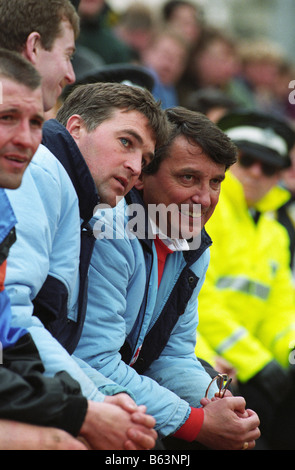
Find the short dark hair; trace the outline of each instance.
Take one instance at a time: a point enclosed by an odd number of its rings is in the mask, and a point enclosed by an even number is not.
[[[200,17],[202,16],[202,12],[201,7],[196,5],[193,1],[185,0],[170,0],[166,2],[162,8],[162,14],[165,21],[169,21],[173,15],[176,9],[181,6],[187,6],[195,10],[195,11]]]
[[[79,17],[72,3],[68,0],[0,0],[0,47],[1,47],[21,53],[24,49],[28,36],[33,32],[39,32],[43,48],[50,51],[52,49],[54,42],[59,36],[61,32],[61,22],[65,20],[69,21],[74,31],[75,37],[78,37],[80,29]]]
[[[156,150],[155,157],[152,162],[143,169],[143,172],[147,174],[155,174],[159,169],[162,161],[169,157],[171,148],[176,138],[183,136],[193,145],[198,145],[203,151],[207,155],[215,162],[220,164],[224,164],[226,169],[236,162],[237,158],[237,148],[225,133],[224,133],[209,119],[201,113],[192,111],[182,107],[174,107],[166,110],[168,120],[172,126],[169,139],[165,145]]]
[[[41,86],[41,78],[39,74],[33,65],[19,54],[12,51],[5,50],[0,48],[0,81],[2,76],[3,77],[10,79],[25,86],[33,91]]]
[[[169,134],[169,125],[164,111],[162,110],[160,102],[157,102],[148,90],[141,88],[118,83],[108,83],[98,82],[96,83],[77,86],[67,98],[57,113],[56,119],[66,127],[69,118],[73,115],[79,115],[82,119],[86,129],[89,133],[94,130],[102,123],[106,120],[111,118],[114,112],[118,109],[129,111],[137,111],[143,114],[147,119],[156,139],[157,146],[162,146],[167,139]]]

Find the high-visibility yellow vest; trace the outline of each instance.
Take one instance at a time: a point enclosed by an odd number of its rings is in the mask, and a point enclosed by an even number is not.
[[[206,225],[206,229],[213,241],[211,249],[211,258],[205,282],[199,296],[199,324],[198,331],[215,353],[222,356],[236,368],[239,380],[244,382],[251,378],[269,362],[275,359],[286,368],[289,364],[290,351],[295,346],[295,298],[289,265],[289,256],[288,236],[284,227],[278,223],[270,213],[282,204],[290,195],[280,187],[273,188],[256,208],[262,213],[256,224],[246,205],[241,184],[229,171],[223,183],[219,202],[214,214]],[[212,354],[199,343],[196,347],[196,355],[210,361]]]

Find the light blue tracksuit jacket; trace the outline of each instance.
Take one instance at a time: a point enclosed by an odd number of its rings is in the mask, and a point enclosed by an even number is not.
[[[125,228],[129,218],[126,204],[124,200],[114,209],[96,213],[91,222],[97,237],[89,272],[88,307],[83,332],[75,354],[106,376],[131,390],[138,404],[146,404],[148,413],[154,416],[157,422],[156,428],[161,438],[176,432],[187,419],[190,413],[190,406],[199,407],[201,398],[205,396],[206,389],[211,379],[195,356],[196,329],[198,324],[197,303],[198,294],[203,283],[209,260],[209,252],[208,248],[190,268],[199,280],[187,305],[184,314],[180,316],[164,349],[159,358],[153,362],[144,375],[138,374],[131,365],[139,352],[146,336],[158,318],[186,263],[182,252],[176,252],[168,258],[159,290],[158,285],[157,253],[153,245],[153,266],[147,283],[144,252],[138,238],[130,236]],[[131,331],[133,355],[128,365],[122,361],[120,351]],[[144,315],[138,323],[138,316],[146,288],[148,292]]]
[[[71,319],[76,318],[79,283],[80,221],[78,199],[71,181],[64,168],[54,155],[45,146],[41,145],[24,175],[21,187],[16,190],[5,190],[17,218],[16,230],[17,240],[11,249],[7,267],[5,287],[11,301],[12,313],[12,325],[25,328],[30,332],[37,347],[45,367],[46,375],[53,376],[60,371],[66,371],[79,382],[83,393],[86,398],[97,401],[103,401],[106,394],[113,394],[122,389],[80,360],[70,356],[57,340],[46,330],[41,322],[33,313],[33,301],[40,290],[48,275],[55,277],[64,284],[68,293],[68,314]]]

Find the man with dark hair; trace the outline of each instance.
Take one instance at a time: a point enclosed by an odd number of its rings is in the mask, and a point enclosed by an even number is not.
[[[5,49],[0,48],[1,53],[0,72],[2,78],[6,78],[19,83],[22,83],[24,86],[33,91],[40,87],[41,83],[41,78],[38,72],[33,68],[31,64],[24,60],[19,54],[11,52]],[[2,94],[2,102],[3,100],[3,92]]]
[[[173,436],[183,441],[198,442],[210,449],[230,449],[253,448],[259,435],[257,414],[246,409],[243,397],[229,397],[215,401],[203,400],[211,379],[195,356],[195,342],[198,319],[196,308],[198,296],[208,267],[210,239],[203,227],[214,212],[226,170],[236,160],[236,148],[227,137],[206,117],[182,108],[172,108],[166,112],[172,129],[168,143],[159,148],[153,161],[143,170],[141,179],[115,210],[97,212],[91,222],[97,237],[89,271],[88,307],[83,333],[75,354],[108,377],[131,390],[137,402],[144,403],[156,420],[156,429],[161,437]],[[209,395],[210,399],[217,390],[213,387]],[[239,418],[235,411],[242,414]],[[137,216],[132,220],[135,211]]]

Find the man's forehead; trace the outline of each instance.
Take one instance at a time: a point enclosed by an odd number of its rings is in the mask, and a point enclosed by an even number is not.
[[[54,42],[55,46],[58,42],[61,43],[65,48],[74,50],[75,52],[75,33],[73,27],[69,21],[68,19],[64,18],[60,23],[60,33],[56,38]]]
[[[23,86],[16,81],[7,77],[0,75],[0,104],[2,107],[12,100],[12,97],[16,98],[17,97],[21,98],[23,94]]]
[[[24,107],[31,108],[32,113],[38,113],[43,115],[43,106],[42,91],[41,86],[33,90],[19,82],[7,77],[0,75],[0,108],[2,111],[8,107],[19,109]]]
[[[182,158],[187,157],[185,158],[195,160],[198,155],[205,154],[201,146],[189,139],[183,135],[178,135],[174,140],[171,145],[170,150],[170,156],[175,156],[175,161],[179,161],[180,164],[182,159],[178,155],[182,154]]]
[[[167,164],[172,167],[180,169],[187,169],[194,170],[202,169],[205,161],[213,168],[220,173],[225,173],[225,164],[216,162],[211,156],[204,152],[204,151],[200,145],[183,135],[179,135],[181,136],[176,137],[170,148],[169,153],[169,157],[167,160]]]
[[[0,73],[0,81],[2,89],[3,97],[7,94],[12,94],[10,93],[15,92],[19,89],[20,90],[24,88],[25,87],[26,88],[24,84],[21,83],[17,80],[13,78]]]

